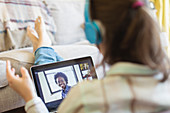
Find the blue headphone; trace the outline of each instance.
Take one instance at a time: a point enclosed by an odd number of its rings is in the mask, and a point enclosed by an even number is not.
[[[97,24],[95,21],[91,21],[91,19],[89,13],[89,0],[86,0],[85,9],[85,31],[86,37],[87,39],[90,43],[99,45],[102,41],[102,38],[99,26]]]

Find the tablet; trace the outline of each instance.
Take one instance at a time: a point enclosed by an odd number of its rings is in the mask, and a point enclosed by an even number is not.
[[[69,60],[66,60],[64,61],[47,64],[42,65],[38,65],[32,66],[30,70],[31,70],[32,77],[34,82],[37,93],[37,94],[42,100],[43,101],[50,112],[57,111],[57,109],[60,104],[63,100],[63,99],[67,97],[67,95],[71,88],[75,86],[78,82],[80,82],[84,80],[90,80],[97,79],[97,76],[95,71],[93,62],[91,57],[85,57],[81,58]]]

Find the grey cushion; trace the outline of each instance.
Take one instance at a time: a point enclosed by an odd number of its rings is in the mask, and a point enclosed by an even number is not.
[[[8,83],[6,77],[6,60],[10,60],[11,62],[12,68],[13,66],[16,70],[16,73],[20,75],[20,67],[23,66],[29,69],[31,65],[32,66],[34,61],[33,58],[33,54],[31,52],[22,50],[11,50],[13,51],[9,51],[0,53],[0,67],[1,71],[0,72],[0,112],[2,112],[17,108],[23,106],[24,106],[25,103],[23,99],[14,91],[8,86]]]
[[[6,70],[5,65],[6,67],[6,62],[4,61],[0,61],[0,70],[1,68],[0,76],[1,80],[0,78],[0,88],[2,88],[8,85],[8,83],[6,79],[6,78],[7,77],[2,75],[6,74]]]

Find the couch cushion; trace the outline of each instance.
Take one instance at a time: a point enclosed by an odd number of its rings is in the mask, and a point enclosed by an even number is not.
[[[56,34],[55,35],[56,43],[59,44],[71,44],[79,41],[86,40],[85,36],[84,31],[81,27],[81,26],[84,22],[84,12],[85,0],[42,0],[40,1],[44,1],[47,6],[47,7],[53,18],[54,19],[57,30]]]
[[[8,85],[8,83],[6,79],[6,76],[3,76],[6,74],[6,70],[5,65],[6,67],[6,62],[4,61],[0,61],[0,67],[1,71],[0,76],[1,80],[0,78],[0,88],[2,88]]]
[[[14,91],[8,86],[8,83],[6,79],[6,60],[10,60],[11,62],[12,68],[13,66],[16,70],[16,73],[20,75],[20,68],[21,66],[25,66],[28,70],[29,69],[31,65],[32,66],[34,61],[33,60],[33,54],[31,52],[22,50],[11,50],[13,51],[9,51],[0,53],[0,66],[1,70],[0,77],[0,107],[0,112],[1,112],[17,108],[23,106],[24,106],[25,103],[23,99]]]

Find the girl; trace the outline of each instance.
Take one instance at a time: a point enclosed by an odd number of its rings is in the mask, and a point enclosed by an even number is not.
[[[170,109],[170,84],[168,80],[169,70],[169,61],[162,49],[160,43],[159,28],[148,12],[148,11],[143,2],[134,0],[90,0],[90,11],[92,20],[97,20],[90,24],[96,29],[97,39],[96,43],[104,57],[102,63],[106,62],[111,65],[110,69],[102,80],[87,81],[80,83],[72,89],[59,107],[58,112],[69,113],[114,113],[155,113],[165,111]],[[25,109],[27,113],[44,113],[48,112],[41,99],[37,97],[36,93],[34,92],[32,83],[26,68],[21,68],[22,77],[15,76],[15,71],[10,65],[9,61],[7,61],[7,77],[10,86],[22,96],[26,102]],[[54,51],[46,41],[48,37],[43,29],[43,22],[41,18],[38,18],[35,24],[39,39],[34,36],[32,32],[36,32],[29,28],[28,29],[28,34],[33,43],[35,52],[35,63],[38,64],[45,60],[51,62],[59,60],[62,60]],[[87,35],[89,30],[85,30]],[[45,56],[49,56],[49,58],[43,57]]]

